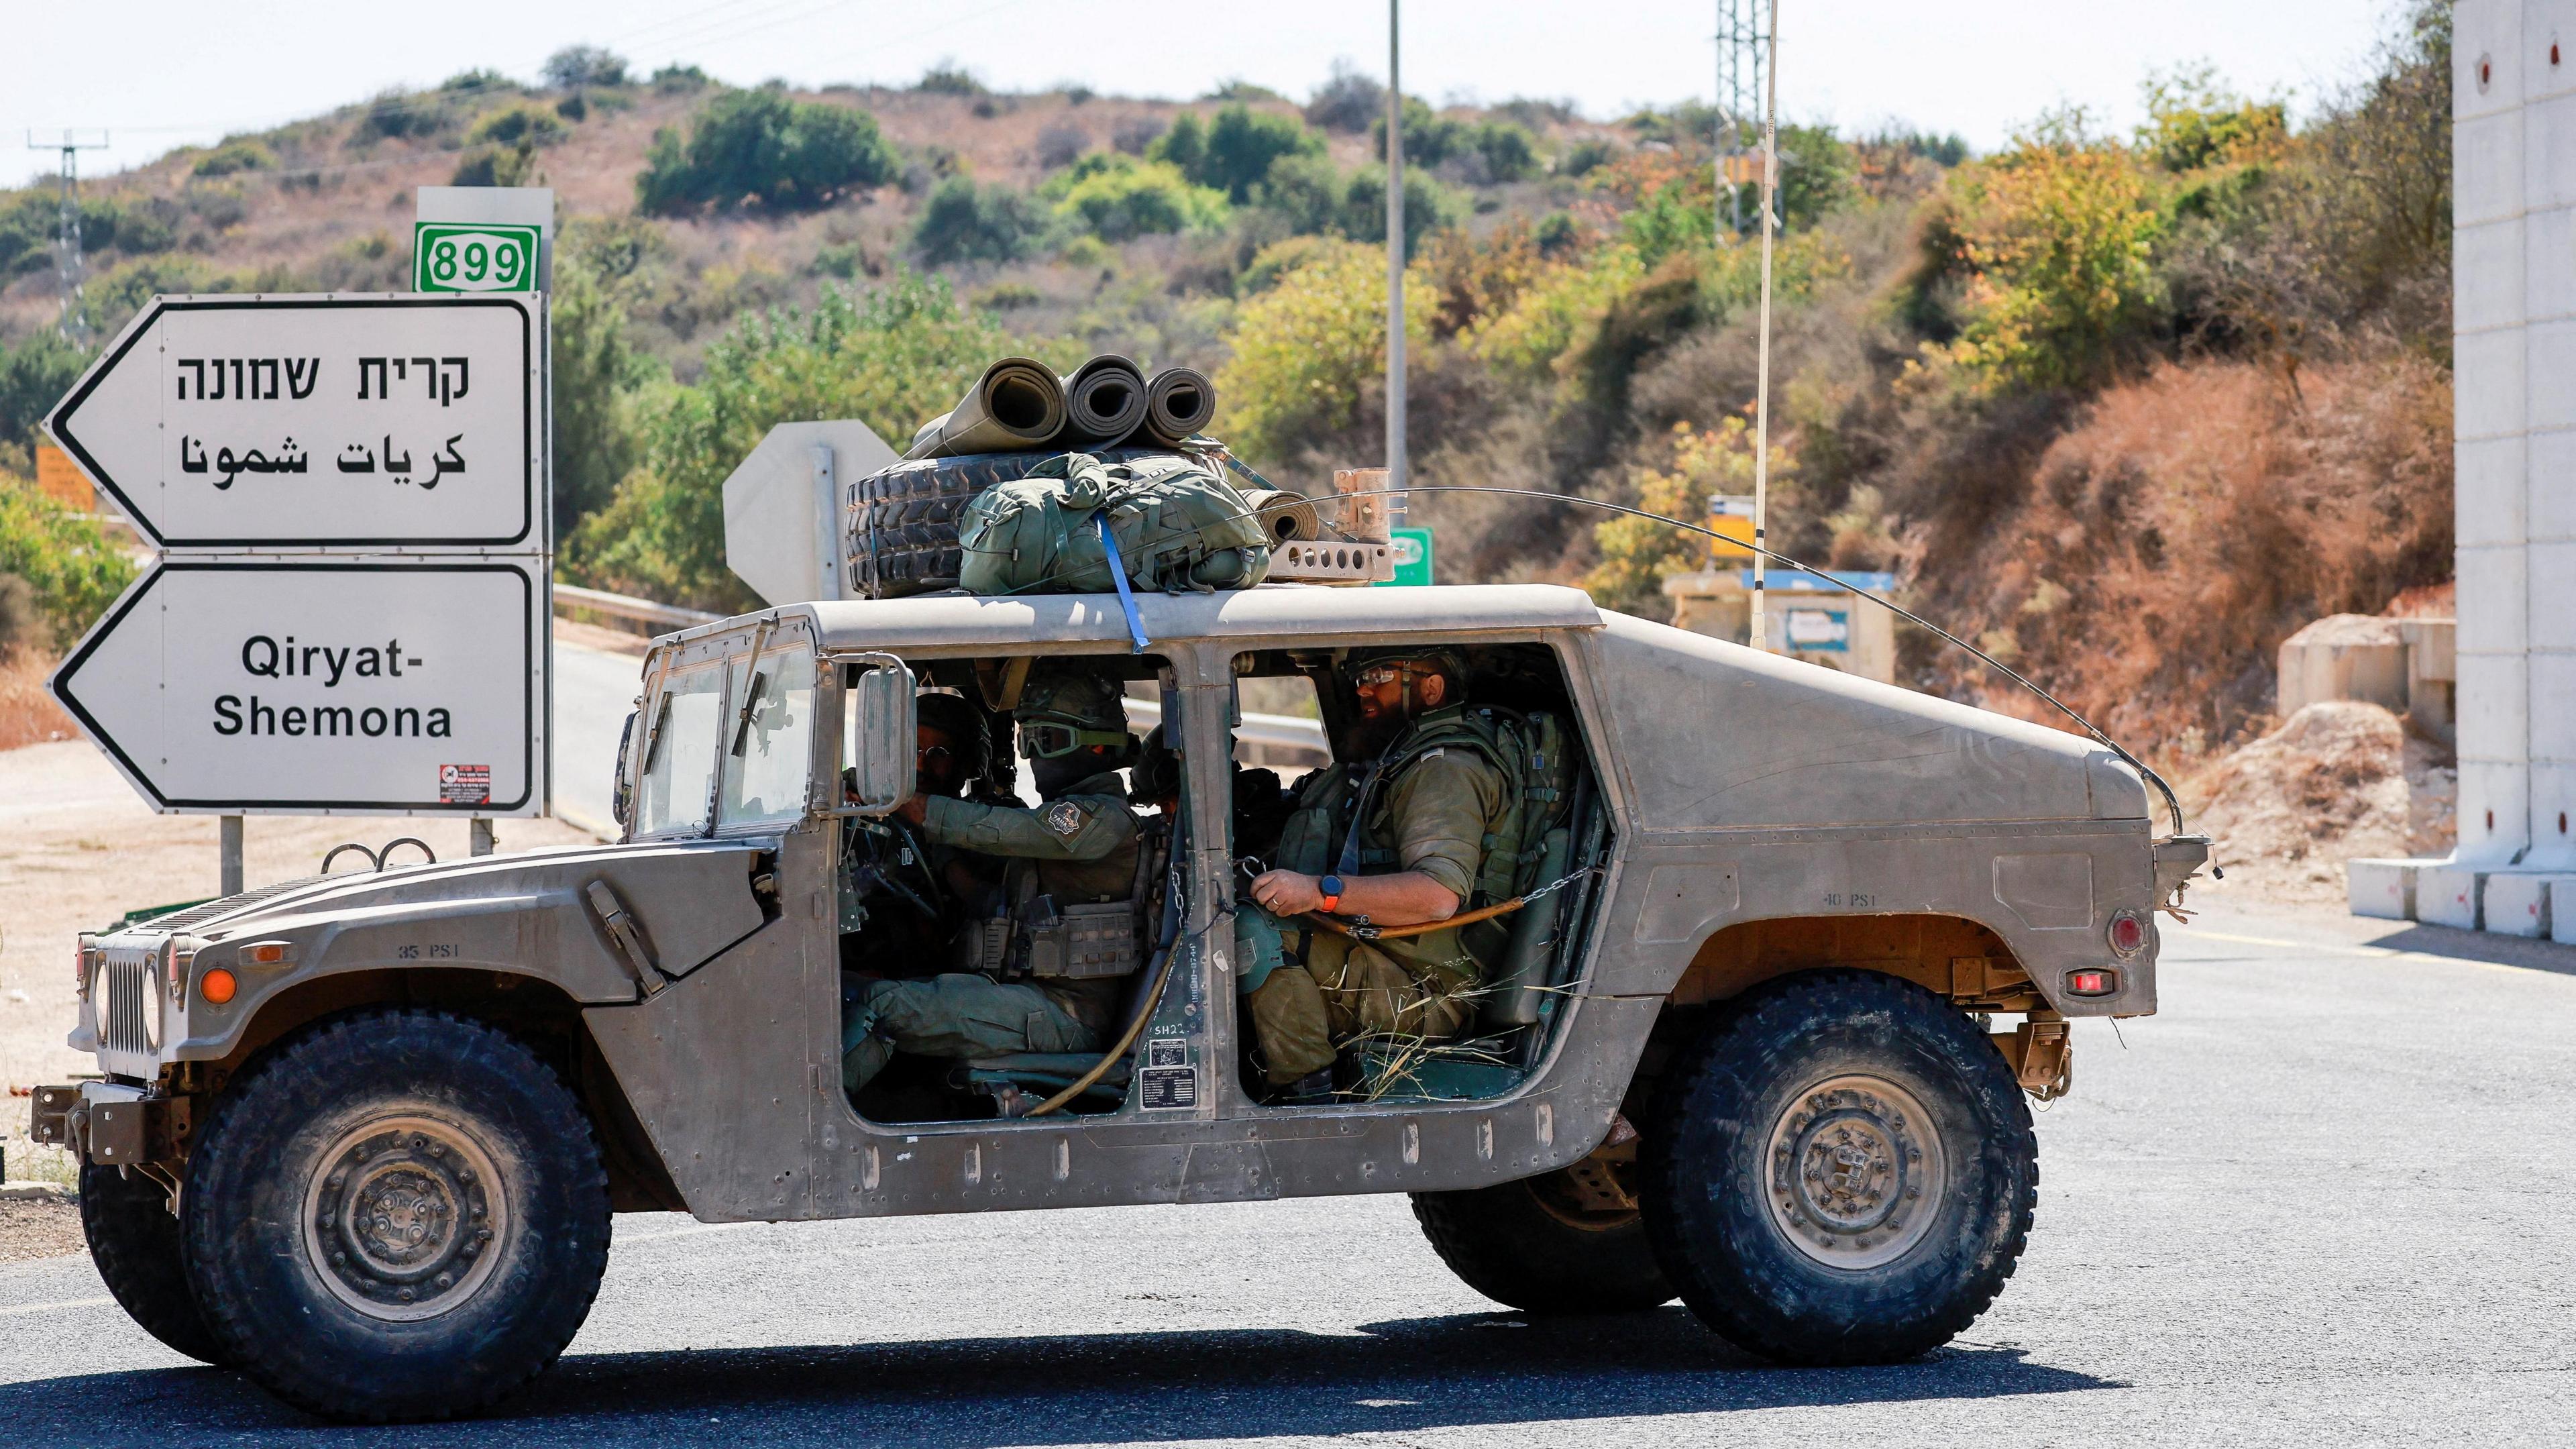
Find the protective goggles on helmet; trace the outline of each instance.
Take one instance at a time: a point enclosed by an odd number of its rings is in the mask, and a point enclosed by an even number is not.
[[[1025,720],[1020,723],[1021,750],[1030,759],[1052,759],[1070,755],[1087,746],[1101,746],[1117,750],[1129,744],[1132,738],[1123,730],[1106,730],[1088,727],[1078,722],[1065,720]]]
[[[1352,682],[1356,687],[1368,688],[1433,675],[1446,675],[1447,671],[1434,660],[1381,660],[1361,667],[1352,674]]]

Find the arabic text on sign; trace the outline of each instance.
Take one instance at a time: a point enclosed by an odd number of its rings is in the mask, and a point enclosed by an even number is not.
[[[181,436],[180,469],[187,474],[220,474],[212,482],[217,491],[228,490],[241,474],[305,474],[310,460],[288,437],[274,456],[255,447],[237,456],[231,448],[221,448],[210,460],[203,442],[191,435]],[[342,449],[335,460],[336,471],[350,475],[374,474],[381,467],[396,485],[417,484],[425,490],[434,489],[443,478],[463,474],[467,469],[459,447],[463,433],[448,436],[443,447],[431,456],[431,472],[424,478],[415,476],[413,455],[407,450],[397,454],[389,434],[382,439],[382,457],[361,442]]]

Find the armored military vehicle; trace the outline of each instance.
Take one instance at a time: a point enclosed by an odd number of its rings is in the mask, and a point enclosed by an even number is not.
[[[88,1241],[111,1291],[149,1333],[323,1415],[372,1419],[445,1415],[486,1406],[547,1367],[581,1325],[605,1267],[614,1212],[671,1209],[714,1223],[1407,1192],[1435,1251],[1473,1288],[1532,1313],[1631,1311],[1678,1298],[1727,1341],[1786,1364],[1872,1364],[1922,1354],[1962,1331],[2000,1291],[2033,1223],[2036,1146],[2027,1102],[2068,1088],[2071,1020],[2155,1010],[2158,913],[2206,858],[2205,839],[2157,835],[2141,774],[2090,740],[1601,610],[1579,591],[1536,585],[1361,590],[1273,585],[1134,600],[1142,648],[1114,596],[923,596],[782,606],[656,640],[619,770],[624,839],[603,846],[356,872],[278,884],[79,942],[79,1049],[96,1053],[98,1078],[41,1091],[38,1130],[80,1154]],[[1255,721],[1311,716],[1315,754],[1351,739],[1338,662],[1392,643],[1447,647],[1473,663],[1475,702],[1563,720],[1572,748],[1545,909],[1524,908],[1471,1027],[1449,1039],[1354,1044],[1327,1100],[1278,1101],[1251,1071],[1230,927],[1249,870],[1237,762],[1265,745]],[[854,1098],[840,1072],[851,973],[913,969],[940,885],[895,815],[915,790],[920,690],[963,694],[997,724],[1036,659],[1102,670],[1174,752],[1167,846],[1118,931],[1126,986],[1107,1051],[901,1062]],[[1007,788],[1007,739],[984,765]]]

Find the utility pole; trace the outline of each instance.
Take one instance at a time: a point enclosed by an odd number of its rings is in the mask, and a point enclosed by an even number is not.
[[[1736,159],[1746,154],[1744,132],[1758,114],[1765,70],[1764,45],[1767,39],[1757,8],[1764,0],[1717,0],[1715,112],[1712,167],[1722,209],[1715,219],[1721,241],[1729,234],[1742,234],[1741,185]]]
[[[32,128],[26,136],[29,149],[60,152],[60,217],[57,242],[58,272],[62,291],[61,336],[77,345],[86,345],[90,332],[83,293],[84,269],[77,194],[77,153],[82,150],[104,148],[110,143],[107,131],[95,131],[95,139],[84,139],[84,132],[64,129],[53,139],[40,141]]]
[[[1753,582],[1750,609],[1750,645],[1757,650],[1766,649],[1765,596],[1768,450],[1768,403],[1770,387],[1773,240],[1776,223],[1775,197],[1778,179],[1776,132],[1776,52],[1778,0],[1768,0],[1769,20],[1765,37],[1765,101],[1762,139],[1761,264],[1755,477]]]
[[[1399,65],[1399,0],[1389,0],[1389,77],[1387,89],[1387,192],[1388,315],[1386,395],[1386,463],[1391,512],[1401,504],[1407,484],[1405,311],[1404,296],[1405,250],[1401,127],[1403,110]]]

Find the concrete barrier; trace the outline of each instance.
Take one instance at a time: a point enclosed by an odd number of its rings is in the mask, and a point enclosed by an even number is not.
[[[2427,866],[2417,871],[2416,901],[2418,921],[2474,931],[2483,927],[2483,897],[2490,875],[2488,871],[2454,865]]]
[[[2552,918],[2552,881],[2563,877],[2497,871],[2488,877],[2482,904],[2483,928],[2489,932],[2533,939],[2546,939],[2550,933]]]
[[[2381,919],[2412,920],[2416,918],[2418,873],[2428,862],[2424,860],[2383,858],[2346,861],[2348,908],[2352,915]]]

